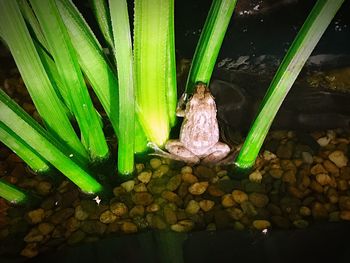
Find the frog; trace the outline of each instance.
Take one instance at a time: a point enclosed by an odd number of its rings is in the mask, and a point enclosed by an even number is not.
[[[227,157],[230,152],[230,147],[226,144],[219,141],[219,128],[217,118],[217,110],[215,100],[208,87],[204,82],[197,82],[195,85],[192,97],[186,103],[183,95],[176,110],[176,116],[184,118],[181,126],[179,139],[168,140],[165,145],[167,152],[162,150],[154,144],[151,143],[148,145],[156,151],[155,155],[161,156],[171,159],[193,164],[201,163],[208,164],[218,163]]]

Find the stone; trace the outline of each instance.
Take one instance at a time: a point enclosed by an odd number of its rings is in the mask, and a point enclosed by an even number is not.
[[[150,223],[151,227],[155,229],[162,230],[167,228],[167,225],[164,220],[160,215],[153,214],[153,216],[152,216],[150,221],[151,221]]]
[[[141,217],[143,216],[145,211],[144,206],[141,205],[137,205],[135,206],[131,209],[129,213],[130,217],[134,218],[135,217]]]
[[[127,193],[125,189],[123,187],[119,186],[118,186],[114,188],[113,191],[114,196],[119,198]]]
[[[278,146],[276,154],[279,158],[284,159],[291,159],[291,158],[293,154],[294,146],[292,142],[288,142],[285,144],[281,144]]]
[[[168,201],[172,203],[174,203],[178,206],[181,206],[183,203],[182,199],[175,193],[170,191],[164,191],[162,194],[162,198],[163,198]]]
[[[331,140],[332,139],[326,136],[324,137],[320,137],[322,138],[317,139],[317,143],[322,147],[326,147],[329,143]]]
[[[345,211],[340,211],[339,218],[343,220],[350,221],[350,210],[343,210]]]
[[[267,229],[271,227],[271,223],[269,221],[265,220],[254,220],[252,224],[254,228],[256,228],[258,230],[262,230]]]
[[[152,158],[150,161],[150,166],[153,167],[151,168],[155,170],[159,168],[162,164],[161,160],[157,158]]]
[[[149,213],[153,213],[159,211],[160,209],[160,208],[159,204],[155,203],[153,203],[151,204],[146,207],[146,211]]]
[[[231,207],[231,208],[226,209],[227,212],[232,219],[236,220],[240,220],[244,215],[243,211],[240,209],[235,207]]]
[[[34,210],[28,212],[26,216],[27,219],[30,224],[37,224],[43,221],[43,220],[45,216],[45,210],[41,208]]]
[[[301,206],[303,207],[300,207],[299,211],[300,215],[306,217],[311,215],[311,210],[310,208],[306,206]]]
[[[187,183],[189,184],[193,184],[197,182],[198,182],[198,178],[194,175],[190,173],[182,173],[182,180]]]
[[[312,212],[312,216],[316,219],[324,219],[328,218],[328,212],[324,205],[323,204],[319,202],[315,202],[312,206],[311,210]]]
[[[208,179],[208,180],[214,177],[215,176],[215,172],[210,168],[206,166],[199,165],[194,169],[194,173],[197,177],[202,178]]]
[[[193,170],[192,167],[188,166],[184,166],[183,168],[182,166],[181,173],[182,174],[192,174]]]
[[[38,255],[39,251],[38,250],[37,243],[28,243],[25,247],[20,253],[20,255],[28,258],[32,258]]]
[[[112,211],[108,210],[105,211],[101,214],[99,219],[101,223],[108,224],[112,223],[116,221],[117,217]]]
[[[249,195],[249,200],[255,207],[262,208],[266,206],[268,204],[269,200],[268,196],[264,194],[258,193],[252,193],[250,194]]]
[[[81,205],[77,205],[79,206],[75,207],[75,212],[74,214],[75,218],[82,221],[87,219],[89,216],[89,214],[83,209]]]
[[[120,202],[112,202],[110,205],[110,211],[114,214],[119,217],[121,217],[127,214],[128,212],[128,208],[124,203]]]
[[[82,221],[81,223],[81,227],[80,227],[82,231],[86,232],[88,234],[93,234],[102,235],[105,231],[107,227],[106,225],[96,220],[90,220],[86,221]]]
[[[260,171],[258,170],[254,171],[253,173],[249,174],[249,179],[251,182],[260,183],[262,179],[262,175]]]
[[[135,181],[133,180],[129,180],[127,181],[122,183],[120,186],[125,189],[126,192],[131,192],[133,190],[135,183]]]
[[[39,228],[32,228],[27,234],[24,238],[24,240],[26,243],[35,242],[39,242],[43,240],[44,238],[43,234],[37,229]]]
[[[144,171],[142,172],[137,176],[138,180],[145,184],[147,184],[150,180],[152,177],[152,173],[149,171]]]
[[[132,196],[132,201],[137,205],[142,205],[146,206],[152,203],[153,202],[153,198],[151,194],[147,192],[141,192],[137,193],[134,193]]]
[[[200,201],[199,200],[199,205],[201,209],[205,212],[208,212],[209,211],[214,207],[215,203],[214,201],[205,199]]]
[[[175,211],[171,208],[167,206],[167,207],[164,208],[163,212],[164,218],[167,224],[171,225],[176,223],[177,221],[177,216]]]
[[[136,233],[138,230],[138,229],[137,225],[132,222],[131,222],[125,221],[127,222],[123,222],[123,224],[121,226],[121,231],[126,234]]]
[[[226,192],[222,191],[218,184],[212,184],[208,186],[207,191],[210,195],[216,197],[220,197],[224,195],[225,193]]]
[[[249,201],[245,201],[240,204],[240,205],[243,212],[247,215],[251,217],[253,217],[257,215],[258,213],[253,204]]]
[[[153,178],[159,178],[168,173],[169,171],[170,170],[168,165],[166,165],[162,164],[158,169],[153,172],[152,177]]]
[[[322,173],[327,173],[327,172],[323,165],[319,163],[315,165],[311,168],[310,173],[314,175],[316,175]]]
[[[138,173],[140,173],[145,167],[146,166],[142,163],[137,163],[135,166],[137,174]]]
[[[334,163],[329,160],[325,160],[323,163],[324,168],[330,173],[335,175],[339,175],[339,169]]]
[[[73,245],[78,243],[82,241],[86,236],[85,232],[81,231],[82,230],[78,230],[76,231],[71,234],[67,240],[67,242],[69,245]]]
[[[190,200],[187,205],[185,209],[186,213],[190,214],[192,215],[197,214],[200,209],[199,203],[198,202],[194,200]]]
[[[307,164],[312,164],[313,162],[313,157],[311,153],[307,152],[302,152],[301,155],[303,162]]]
[[[284,172],[282,177],[282,181],[283,181],[292,185],[296,183],[296,176],[294,171],[292,170],[288,170]]]
[[[248,200],[248,195],[244,192],[240,190],[234,190],[232,193],[232,195],[233,199],[236,203],[241,204],[246,201]]]
[[[65,226],[68,231],[73,232],[77,230],[80,226],[80,221],[73,216],[74,217],[71,217],[66,221]]]
[[[166,178],[156,178],[154,179],[153,179],[148,183],[147,187],[150,193],[151,192],[153,194],[159,194],[163,192],[165,190],[168,179]]]
[[[182,198],[184,198],[189,192],[188,193],[189,184],[185,182],[182,182],[177,191],[178,195]]]
[[[168,182],[167,181],[166,189],[170,191],[175,191],[180,185],[182,181],[182,176],[183,175],[180,174],[176,175],[170,178]]]
[[[314,191],[318,193],[323,193],[323,189],[322,185],[321,185],[317,182],[313,180],[312,180],[310,184],[310,188]]]
[[[277,156],[273,153],[269,151],[265,150],[263,153],[263,156],[264,160],[269,161],[270,161],[277,158]]]
[[[140,184],[135,185],[133,190],[136,192],[147,192],[148,190],[145,184],[143,183],[138,183]]]
[[[44,196],[48,195],[51,191],[52,187],[52,184],[50,182],[46,181],[40,181],[36,186],[36,192],[40,195],[44,195]]]
[[[187,232],[191,231],[194,226],[194,224],[192,220],[186,219],[187,220],[182,220],[175,224],[171,225],[171,230],[175,231],[176,232]]]
[[[309,226],[309,222],[303,219],[297,219],[299,220],[294,220],[293,223],[293,225],[297,228],[301,229],[306,228]]]
[[[324,173],[319,173],[321,174],[317,174],[315,178],[318,183],[323,186],[331,184],[332,180],[330,176],[329,175]]]
[[[347,166],[348,161],[348,157],[341,151],[337,150],[335,151],[334,151],[328,156],[329,160],[330,160],[339,168],[341,168]]]
[[[209,183],[205,181],[201,182],[197,182],[191,185],[188,189],[189,192],[193,195],[200,195],[202,194],[207,190]]]
[[[350,196],[340,196],[339,199],[339,208],[342,210],[350,210]]]
[[[222,195],[221,202],[222,206],[226,208],[232,207],[237,205],[237,204],[234,200],[232,196],[232,194],[227,194],[223,196]]]
[[[281,178],[283,174],[283,170],[279,168],[274,168],[269,170],[269,174],[274,178],[277,179]]]
[[[75,209],[71,208],[65,208],[56,212],[50,217],[50,221],[54,224],[59,224],[65,221],[75,213]]]

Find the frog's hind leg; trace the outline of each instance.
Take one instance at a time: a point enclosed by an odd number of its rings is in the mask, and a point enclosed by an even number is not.
[[[195,164],[199,162],[200,161],[199,157],[184,147],[183,143],[178,140],[170,140],[166,143],[165,147],[168,152],[173,156],[172,159],[180,161],[183,161],[187,163],[191,163]]]
[[[229,153],[230,151],[230,147],[226,144],[221,142],[217,142],[211,149],[211,151],[202,161],[202,163],[207,164],[215,164],[219,162],[225,158]]]

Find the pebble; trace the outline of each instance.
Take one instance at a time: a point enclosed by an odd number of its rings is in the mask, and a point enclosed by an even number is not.
[[[316,175],[321,173],[325,174],[323,173],[327,173],[327,171],[323,166],[322,164],[318,164],[314,165],[311,169],[310,172],[312,175]]]
[[[87,220],[89,221],[85,221],[81,222],[81,227],[80,225],[81,230],[87,233],[88,234],[95,234],[102,235],[105,231],[107,227],[106,225],[96,220]]]
[[[243,211],[241,209],[234,207],[233,207],[226,209],[226,210],[232,219],[236,220],[240,220],[244,215]]]
[[[193,170],[192,167],[188,166],[185,166],[181,168],[181,174],[192,174]]]
[[[159,230],[163,230],[167,228],[167,225],[163,218],[159,215],[153,214],[148,214],[149,219],[150,218],[149,222],[150,220],[151,227]]]
[[[73,245],[78,243],[82,241],[86,236],[85,232],[81,231],[82,230],[78,230],[76,231],[71,234],[67,240],[67,242],[69,245]]]
[[[124,222],[121,226],[121,231],[126,234],[136,233],[138,230],[138,229],[137,225],[131,222],[125,221],[127,222]]]
[[[239,205],[241,206],[243,212],[247,215],[251,217],[253,217],[257,215],[258,213],[254,206],[251,202],[247,201],[245,201]]]
[[[65,223],[65,226],[68,231],[73,232],[77,230],[80,226],[80,221],[78,220],[74,217],[70,217]]]
[[[30,243],[26,245],[24,249],[20,252],[20,255],[28,258],[32,258],[38,255],[39,252],[37,247],[37,243]]]
[[[153,178],[159,178],[168,173],[169,169],[169,166],[167,165],[162,164],[158,169],[153,172],[152,177]]]
[[[67,208],[60,210],[56,212],[50,217],[50,221],[54,224],[56,225],[61,223],[68,219],[70,217],[74,214],[75,214],[75,209],[71,208]]]
[[[124,188],[126,192],[131,192],[133,190],[135,183],[135,181],[134,180],[131,180],[124,182],[121,184],[121,188],[122,187]]]
[[[134,218],[135,217],[142,217],[144,215],[145,211],[144,206],[140,205],[137,205],[135,206],[131,209],[129,213],[130,217]]]
[[[134,193],[132,196],[132,201],[137,205],[142,205],[146,206],[152,203],[153,202],[153,198],[151,194],[147,192],[141,192],[137,193]]]
[[[294,226],[300,229],[307,228],[309,226],[309,222],[303,219],[297,219],[299,220],[294,220],[293,223]]]
[[[244,192],[240,190],[234,190],[232,193],[232,195],[233,199],[236,203],[241,204],[246,201],[248,200],[248,195]]]
[[[85,211],[84,210],[81,205],[77,205],[79,206],[75,207],[75,212],[74,214],[75,218],[82,221],[87,219],[89,216],[89,214]]]
[[[339,174],[339,169],[334,163],[329,160],[325,160],[323,163],[323,165],[328,172],[336,176],[340,175]]]
[[[160,208],[159,204],[155,203],[153,203],[151,204],[146,207],[146,211],[149,213],[153,213],[159,211],[160,209]]]
[[[200,195],[204,193],[207,190],[209,183],[205,181],[203,182],[198,182],[191,185],[188,189],[189,192],[194,195]]]
[[[197,214],[200,209],[199,203],[198,202],[194,200],[190,200],[187,205],[185,209],[185,210],[187,213],[192,215]]]
[[[303,162],[307,164],[312,164],[313,162],[313,155],[312,157],[311,153],[307,152],[302,152],[301,155]]]
[[[296,179],[295,172],[292,170],[288,170],[284,172],[282,178],[283,181],[292,185],[296,183]]]
[[[41,208],[34,210],[28,212],[27,215],[28,222],[31,224],[37,224],[43,221],[43,220],[45,216],[45,210]]]
[[[27,234],[24,238],[24,240],[26,243],[35,242],[39,242],[43,240],[44,238],[43,234],[37,229],[39,228],[32,228]]]
[[[232,194],[227,194],[223,196],[222,195],[221,202],[222,206],[226,208],[232,207],[236,205],[237,204],[234,200],[232,196]]]
[[[258,193],[252,193],[250,194],[249,195],[249,200],[255,207],[262,208],[266,206],[268,204],[269,200],[268,196],[264,194]]]
[[[312,216],[316,219],[323,219],[328,218],[328,212],[324,205],[323,204],[319,202],[315,202],[312,207],[311,209],[312,213]]]
[[[38,229],[43,235],[47,235],[53,231],[55,227],[53,224],[45,222],[38,224]]]
[[[271,152],[266,150],[263,152],[263,156],[264,160],[269,161],[270,161],[277,158],[277,156]]]
[[[117,216],[112,211],[108,210],[106,211],[105,211],[101,214],[99,219],[100,221],[101,222],[105,224],[109,224],[115,222],[117,218]]]
[[[271,169],[270,168],[269,173],[273,178],[277,179],[281,178],[283,174],[283,170],[278,168],[273,168],[275,169]]]
[[[332,180],[330,176],[329,175],[324,173],[319,173],[321,174],[317,174],[315,178],[316,178],[316,180],[320,185],[324,186],[330,184],[331,184]]]
[[[220,197],[224,195],[225,193],[225,192],[221,190],[219,186],[216,184],[212,184],[208,186],[207,191],[210,195],[216,197]]]
[[[321,147],[326,147],[329,143],[331,140],[331,138],[327,137],[322,137],[318,139],[317,142]]]
[[[204,212],[208,212],[209,211],[214,207],[215,203],[214,201],[205,199],[206,200],[203,200],[199,201],[199,205],[200,207]]]
[[[167,223],[167,224],[171,225],[176,223],[177,221],[177,215],[175,211],[170,207],[165,207],[163,211],[164,218]]]
[[[262,179],[262,175],[260,171],[258,170],[255,171],[249,175],[249,179],[251,182],[260,183]]]
[[[198,177],[208,179],[208,180],[212,178],[216,175],[214,171],[210,168],[206,166],[198,165],[194,170],[194,174]]]
[[[339,218],[340,216],[340,219],[348,221],[350,221],[350,210],[345,210],[347,211],[340,211]]]
[[[186,219],[188,220],[182,220],[175,224],[171,225],[171,229],[176,232],[187,232],[191,231],[194,226],[194,225],[193,221]]]
[[[138,180],[145,184],[147,184],[150,180],[152,177],[152,173],[149,171],[144,171],[142,172],[137,176]]]
[[[138,183],[140,184],[135,185],[133,190],[136,192],[147,192],[148,190],[145,184],[143,183]]]
[[[176,175],[170,178],[168,182],[167,181],[166,189],[170,191],[175,191],[180,185],[182,181],[182,176],[183,175],[180,174]]]
[[[110,211],[114,214],[119,217],[121,217],[127,214],[128,212],[128,208],[124,203],[120,202],[114,202],[110,204]]]
[[[166,200],[172,203],[174,203],[178,206],[181,206],[183,204],[183,200],[175,193],[170,191],[165,191],[162,193],[162,197]]]
[[[150,166],[153,167],[151,168],[155,170],[159,168],[162,164],[161,160],[157,158],[152,158],[150,161]]]
[[[311,210],[310,208],[306,206],[301,206],[303,207],[300,207],[299,211],[300,215],[304,216],[306,217],[311,215]]]
[[[187,183],[190,184],[194,184],[194,183],[198,182],[198,178],[192,174],[190,173],[182,173],[182,180]]]
[[[36,186],[36,192],[40,195],[44,195],[44,196],[48,195],[51,191],[52,187],[52,184],[50,182],[46,181],[40,181]]]
[[[337,150],[333,152],[327,157],[338,167],[341,168],[346,166],[348,162],[348,159],[342,151]]]
[[[339,208],[342,210],[350,210],[350,196],[340,196],[339,199]]]
[[[269,221],[265,220],[254,220],[252,224],[254,228],[259,229],[257,230],[262,230],[267,229],[271,227],[271,223]]]
[[[280,158],[283,159],[291,159],[291,158],[293,154],[294,146],[292,142],[289,142],[285,144],[280,144],[277,149],[276,155]]]

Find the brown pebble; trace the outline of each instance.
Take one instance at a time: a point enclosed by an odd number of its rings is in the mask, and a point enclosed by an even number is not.
[[[214,207],[215,203],[214,201],[210,200],[201,200],[200,202],[199,200],[199,205],[201,209],[205,212],[208,212],[209,211]]]
[[[20,255],[28,258],[32,258],[38,255],[39,252],[37,247],[37,243],[28,243],[25,248],[21,251]]]
[[[181,206],[183,202],[181,198],[175,193],[170,191],[165,191],[162,193],[162,197],[166,200],[170,202],[174,203],[178,206]]]
[[[316,175],[322,173],[324,174],[328,172],[327,171],[323,166],[322,164],[318,164],[314,165],[311,169],[310,172],[312,175]]]
[[[110,205],[110,211],[114,214],[119,217],[121,217],[127,214],[128,212],[128,208],[124,203],[120,202],[115,202]]]
[[[141,205],[137,205],[135,206],[131,209],[129,213],[130,217],[132,217],[143,216],[145,211],[144,207]]]
[[[188,189],[189,192],[194,195],[200,195],[204,193],[207,190],[209,183],[205,181],[203,182],[198,182],[191,185]]]
[[[132,196],[132,201],[137,205],[146,205],[144,206],[151,204],[153,202],[153,198],[151,194],[147,192],[137,192],[139,193],[134,193]]]
[[[160,208],[159,204],[153,203],[149,205],[146,207],[146,210],[148,213],[152,213],[156,212],[160,210]]]
[[[127,222],[124,222],[121,226],[121,231],[127,234],[136,233],[138,230],[137,225],[131,222],[125,221]]]
[[[223,207],[227,208],[232,207],[237,205],[237,204],[233,199],[232,194],[227,194],[223,196],[222,195],[221,203]]]
[[[255,228],[259,230],[263,230],[271,227],[271,223],[269,221],[265,220],[254,220],[253,223],[252,223]]]
[[[189,173],[183,173],[182,176],[182,180],[187,183],[189,184],[193,184],[197,182],[198,182],[198,178],[194,175]]]
[[[226,193],[220,189],[218,185],[215,185],[213,184],[208,186],[207,191],[210,195],[216,197],[220,197],[224,195]]]
[[[242,204],[244,202],[248,200],[248,195],[244,192],[240,190],[235,190],[232,192],[232,196],[235,202],[239,203],[237,204]]]
[[[341,211],[339,215],[340,219],[350,221],[350,211],[348,210],[343,210],[345,211]]]

